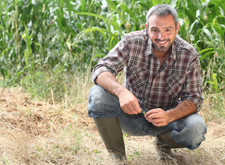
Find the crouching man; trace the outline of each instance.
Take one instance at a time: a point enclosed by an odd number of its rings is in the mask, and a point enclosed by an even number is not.
[[[163,160],[163,155],[167,155],[174,156],[170,148],[187,148],[191,150],[198,148],[205,139],[204,135],[206,134],[207,129],[205,124],[198,112],[203,101],[202,92],[201,73],[198,52],[188,43],[178,36],[179,25],[177,11],[170,6],[166,4],[153,6],[148,12],[146,18],[147,23],[145,30],[133,32],[124,36],[122,40],[102,59],[98,63],[94,68],[92,74],[93,81],[96,85],[89,91],[89,106],[88,115],[93,118],[99,133],[111,157],[117,162],[124,161],[126,158],[125,149],[122,132],[135,136],[144,136],[148,135],[156,137],[156,149]],[[119,84],[114,76],[124,69],[125,73],[124,85]]]

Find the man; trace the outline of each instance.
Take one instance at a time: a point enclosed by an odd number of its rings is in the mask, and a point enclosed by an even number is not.
[[[121,41],[96,65],[92,73],[92,78],[96,85],[90,90],[89,97],[89,108],[88,112],[89,116],[93,118],[97,128],[111,157],[121,161],[126,158],[124,143],[121,129],[126,133],[135,136],[143,136],[145,135],[156,136],[156,148],[161,158],[165,155],[174,156],[170,148],[178,148],[185,147],[192,150],[200,146],[201,142],[206,139],[204,136],[207,130],[205,123],[198,113],[203,102],[200,65],[197,51],[189,44],[178,36],[179,25],[177,11],[168,5],[156,5],[149,10],[146,17],[147,25],[145,30],[135,32],[125,35]],[[125,76],[124,85],[119,84],[115,77],[117,73],[125,69]]]

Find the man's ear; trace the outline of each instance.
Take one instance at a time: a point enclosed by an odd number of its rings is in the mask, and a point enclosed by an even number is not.
[[[148,26],[146,22],[145,26],[146,25],[147,30],[148,30]]]
[[[179,21],[176,28],[176,34],[178,34],[180,25]]]

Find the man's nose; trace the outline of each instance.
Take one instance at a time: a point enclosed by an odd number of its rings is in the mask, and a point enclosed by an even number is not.
[[[162,35],[160,31],[158,34],[158,38],[161,39]]]
[[[165,36],[162,32],[159,32],[158,35],[158,39],[163,40]]]

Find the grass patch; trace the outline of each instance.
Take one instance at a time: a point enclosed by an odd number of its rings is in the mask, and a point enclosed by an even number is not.
[[[210,122],[212,121],[218,123],[223,123],[225,118],[225,110],[224,112],[225,106],[225,95],[222,93],[219,93],[215,94],[205,94],[204,97],[204,102],[202,106],[202,110],[200,112],[201,114],[204,118],[206,122]]]
[[[39,95],[34,95],[31,87],[24,85],[28,89],[20,88],[0,88],[0,102],[1,106],[0,117],[0,141],[3,142],[0,149],[0,162],[11,165],[24,164],[108,164],[112,163],[110,158],[99,135],[92,119],[88,117],[87,113],[88,95],[89,90],[93,84],[90,81],[89,76],[76,74],[76,76],[67,76],[68,80],[60,80],[49,78],[49,86],[64,86],[64,91],[49,93],[48,99],[43,99]],[[181,164],[192,164],[196,165],[201,164],[216,164],[221,165],[225,163],[225,155],[224,151],[225,145],[225,132],[224,113],[225,97],[221,92],[217,94],[212,94],[204,95],[204,102],[200,113],[206,122],[208,128],[208,132],[206,136],[206,141],[197,149],[193,151],[186,149],[178,149],[174,150]],[[139,137],[124,135],[126,147],[127,157],[129,164],[163,164],[158,157],[154,145],[154,138],[149,136]],[[117,77],[121,83],[123,80],[123,73]],[[61,93],[61,101],[58,101],[56,95]],[[66,75],[57,75],[58,77],[65,76]],[[69,82],[67,85],[65,81]]]

